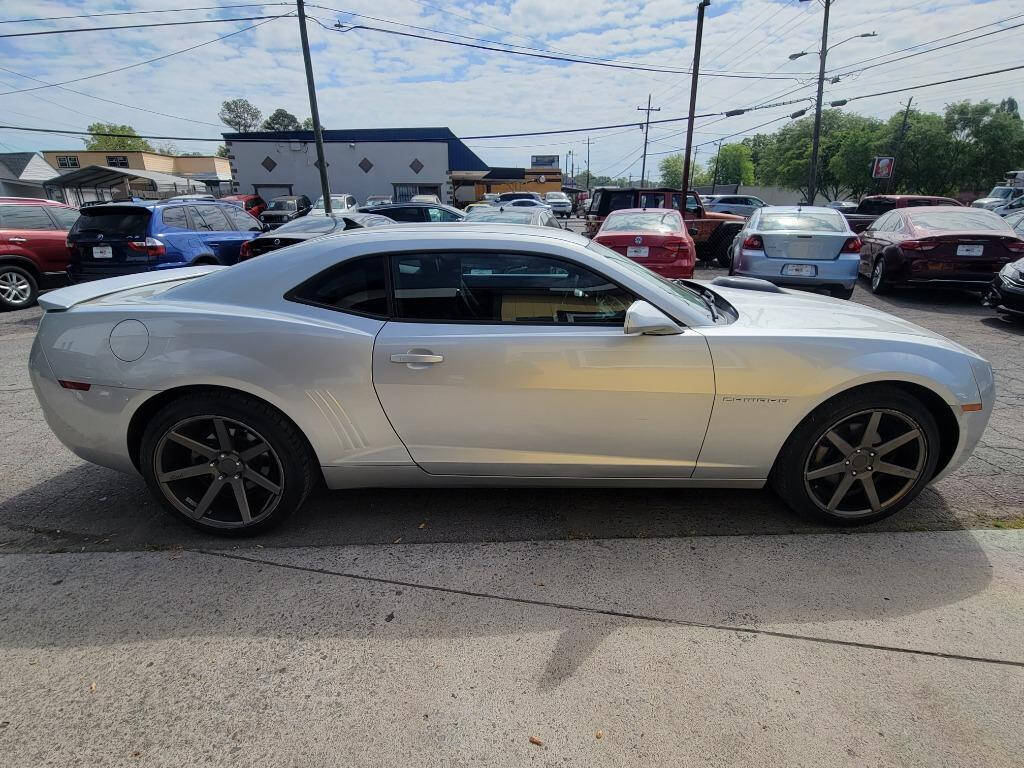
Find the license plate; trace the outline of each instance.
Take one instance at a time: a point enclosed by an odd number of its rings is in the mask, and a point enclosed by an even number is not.
[[[94,246],[92,249],[92,256],[96,259],[112,259],[112,248],[109,246]]]
[[[628,246],[626,256],[631,259],[642,258],[647,258],[649,255],[649,247],[645,246]]]
[[[957,246],[957,255],[962,256],[979,256],[983,254],[984,246],[979,244],[975,245],[971,244],[971,245],[962,244]]]
[[[817,269],[815,265],[789,264],[783,268],[782,274],[792,276],[815,276]]]

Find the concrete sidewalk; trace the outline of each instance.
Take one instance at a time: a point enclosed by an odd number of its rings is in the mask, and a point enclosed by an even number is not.
[[[927,532],[480,544],[450,544],[0,556],[0,750],[4,765],[292,765],[296,766],[747,765],[1019,765],[1024,745],[1024,535],[1020,531]]]

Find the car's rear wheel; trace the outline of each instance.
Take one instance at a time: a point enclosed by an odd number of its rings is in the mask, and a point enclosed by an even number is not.
[[[841,299],[848,300],[852,298],[855,289],[854,287],[846,288],[840,285],[841,286],[834,286],[830,287],[830,293],[833,297]]]
[[[2,264],[0,268],[0,310],[15,310],[27,308],[35,303],[38,293],[37,283],[33,275],[21,267],[9,264]]]
[[[892,515],[910,503],[928,483],[934,474],[939,450],[939,433],[934,417],[920,401],[898,388],[888,385],[874,385],[832,399],[811,413],[794,431],[780,453],[771,477],[772,486],[788,505],[799,513],[830,524],[847,526],[870,523]]]
[[[886,275],[886,265],[884,256],[880,256],[874,263],[870,280],[871,292],[877,295],[881,295],[889,292],[890,288]]]
[[[147,427],[142,440],[139,465],[149,487],[168,511],[202,530],[231,535],[253,533],[275,525],[302,505],[313,485],[313,459],[304,438],[287,418],[265,403],[237,392],[212,392],[183,397],[161,409]]]

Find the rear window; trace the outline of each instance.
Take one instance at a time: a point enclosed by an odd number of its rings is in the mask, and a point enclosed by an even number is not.
[[[911,221],[917,228],[941,231],[991,231],[1012,234],[1012,228],[999,216],[991,212],[979,209],[965,209],[961,211],[931,210],[919,209],[910,214]]]
[[[126,237],[133,237],[146,234],[152,213],[147,209],[139,208],[107,209],[101,208],[85,208],[80,211],[80,216],[71,230],[72,233],[99,233],[105,236]]]
[[[784,231],[823,232],[843,232],[847,230],[846,220],[839,213],[811,212],[804,211],[797,213],[762,213],[757,225],[756,229],[763,232]]]
[[[896,207],[896,200],[881,198],[883,199],[866,199],[861,201],[857,210],[858,214],[871,215],[880,215],[889,211]]]
[[[471,211],[467,217],[467,221],[474,222],[494,222],[505,223],[528,224],[532,223],[534,216],[533,211]]]
[[[679,215],[673,211],[668,213],[615,213],[606,219],[601,229],[605,232],[614,232],[645,231],[667,233],[680,231],[680,222]]]

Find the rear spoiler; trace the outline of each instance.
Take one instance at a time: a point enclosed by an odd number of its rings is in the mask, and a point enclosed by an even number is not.
[[[219,265],[205,265],[146,272],[103,279],[76,284],[40,295],[37,301],[44,311],[51,312],[65,311],[78,304],[122,291],[157,284],[176,281],[198,277],[225,268]]]

